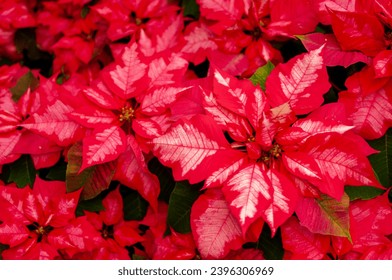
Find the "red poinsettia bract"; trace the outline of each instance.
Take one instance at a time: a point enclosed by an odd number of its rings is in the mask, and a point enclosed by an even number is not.
[[[330,104],[318,108],[322,102],[322,96],[328,89],[328,82],[320,53],[322,49],[314,51],[296,58],[275,68],[267,79],[266,94],[259,88],[254,87],[249,81],[238,80],[214,68],[210,69],[210,87],[203,88],[205,110],[209,116],[196,116],[188,121],[182,121],[175,125],[165,134],[152,140],[154,152],[163,163],[173,168],[174,176],[177,180],[187,179],[194,183],[205,179],[205,188],[220,188],[223,193],[227,215],[233,215],[233,224],[241,231],[231,240],[236,240],[246,235],[248,228],[259,219],[266,221],[274,233],[297,209],[301,195],[314,201],[314,205],[308,205],[314,214],[313,219],[322,219],[316,210],[324,194],[338,201],[342,198],[345,184],[380,186],[367,159],[368,155],[374,152],[362,138],[353,133],[343,107],[338,104]],[[194,217],[192,229],[201,252],[208,243],[207,239],[212,237],[209,231],[201,230],[206,222],[202,219]],[[212,255],[209,248],[205,256],[223,257],[230,249],[237,249],[233,243],[222,240]],[[333,234],[345,236],[343,231],[331,231],[313,222],[308,223],[312,230],[325,234]],[[226,217],[209,217],[218,225],[224,226],[221,222],[228,222]],[[212,206],[204,208],[200,214],[196,204],[193,209],[201,215],[206,214]],[[297,119],[295,115],[312,112],[305,118]],[[289,70],[297,67],[302,70],[294,72]],[[224,233],[221,238],[229,236]],[[198,199],[204,199],[205,194]]]
[[[19,190],[15,185],[0,186],[0,205],[2,210],[0,216],[0,242],[9,245],[9,249],[3,251],[2,256],[6,259],[53,259],[61,257],[60,251],[64,251],[71,255],[78,252],[91,250],[101,245],[102,241],[101,236],[97,233],[92,225],[87,221],[86,217],[75,217],[75,211],[79,199],[80,191],[67,194],[64,182],[52,181],[53,182],[43,181],[38,176],[32,189],[28,186]]]

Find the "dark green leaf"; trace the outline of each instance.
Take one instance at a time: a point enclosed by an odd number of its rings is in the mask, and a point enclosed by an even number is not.
[[[169,202],[168,217],[168,225],[176,231],[180,233],[187,233],[191,231],[190,224],[190,214],[192,205],[199,195],[199,190],[197,187],[190,185],[187,181],[177,182],[170,198]]]
[[[10,174],[10,165],[12,164],[6,164],[2,166],[0,174],[0,180],[4,182],[10,182],[9,178]]]
[[[84,6],[81,10],[81,18],[84,19],[88,14],[90,10],[91,9],[87,6]]]
[[[166,167],[160,163],[158,159],[154,157],[149,161],[148,166],[149,170],[158,177],[160,184],[160,190],[159,199],[169,203],[169,199],[175,185],[175,182],[173,178],[171,169]]]
[[[81,172],[79,172],[82,165],[82,143],[75,143],[70,149],[68,153],[68,163],[66,173],[66,182],[67,192],[72,192],[77,190],[83,187],[83,190],[81,194],[81,199],[85,200],[93,198],[109,187],[111,181],[115,171],[115,162],[110,162],[94,166],[89,167],[85,169]]]
[[[139,221],[143,219],[146,214],[148,206],[149,205],[147,201],[142,198],[140,194],[136,191],[123,186],[121,186],[120,191],[121,195],[122,193],[124,208],[123,206],[124,216],[124,220],[137,220]]]
[[[144,256],[139,255],[135,254],[133,254],[131,259],[134,260],[146,260],[148,259]]]
[[[30,156],[28,155],[22,155],[19,159],[10,165],[10,171],[9,182],[15,182],[19,188],[22,188],[28,185],[32,187],[34,183],[36,175],[36,171],[32,160]]]
[[[46,176],[45,177],[46,179],[56,181],[65,181],[66,179],[66,175],[67,163],[63,161],[61,161],[61,162],[50,168]]]
[[[392,129],[389,129],[384,136],[378,139],[369,142],[370,146],[379,151],[379,153],[371,155],[369,159],[374,170],[380,182],[383,186],[388,187],[392,185]]]
[[[272,239],[271,236],[271,231],[268,225],[265,223],[261,234],[257,243],[257,249],[261,249],[263,251],[263,255],[265,259],[270,260],[281,260],[283,259],[284,251],[282,243],[280,229],[278,229],[274,237]]]
[[[2,255],[2,253],[4,250],[9,249],[9,245],[1,244],[0,242],[0,260],[2,260],[3,259],[1,253]]]
[[[50,54],[39,49],[36,40],[36,32],[35,28],[27,28],[23,29],[17,29],[14,36],[14,40],[15,46],[18,52],[23,54],[23,58],[22,63],[29,68],[40,69],[40,73],[47,77],[49,77],[52,73],[52,68],[53,56]]]
[[[357,200],[357,199],[368,200],[376,197],[384,193],[386,191],[384,190],[368,186],[346,186],[345,188],[345,192],[346,192],[350,199],[350,201]]]
[[[60,85],[61,85],[70,78],[70,75],[64,73],[60,73],[57,77],[56,79],[56,83]]]
[[[337,94],[335,89],[332,86],[327,93],[323,95],[324,99],[324,104],[336,102],[338,99],[338,94]]]
[[[200,15],[199,6],[196,2],[196,0],[183,0],[182,3],[184,17],[191,17],[195,19],[198,19]]]
[[[274,68],[275,67],[269,60],[265,65],[257,69],[255,73],[250,77],[251,82],[255,85],[259,85],[263,90],[265,90],[265,86],[266,80],[269,75]]]
[[[14,87],[10,88],[10,90],[12,94],[12,99],[16,102],[20,99],[27,90],[29,87],[32,91],[33,90],[37,88],[39,84],[39,80],[33,75],[31,71],[29,71],[19,79]]]
[[[84,215],[84,211],[94,212],[98,212],[104,210],[104,208],[102,202],[103,196],[101,195],[96,196],[98,197],[92,198],[94,199],[80,201],[77,206],[76,212],[76,216],[80,216]]]

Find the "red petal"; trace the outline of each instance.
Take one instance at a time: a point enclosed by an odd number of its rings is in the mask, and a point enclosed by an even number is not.
[[[48,241],[50,244],[58,249],[67,249],[72,254],[76,252],[92,250],[102,245],[103,240],[99,232],[87,221],[86,217],[82,216],[75,219],[69,222],[68,226],[61,228],[57,228],[51,231],[48,236]]]
[[[271,229],[272,235],[274,235],[278,227],[282,225],[293,213],[297,205],[299,198],[298,190],[290,180],[272,168],[267,171],[267,175],[271,182],[272,188],[272,200],[268,207],[263,214],[263,219],[267,222]]]
[[[103,199],[102,203],[105,210],[101,211],[100,214],[104,223],[107,225],[114,225],[120,222],[123,218],[123,201],[121,195],[119,191],[119,188],[116,188],[116,189],[112,191]]]
[[[27,225],[31,222],[25,217],[23,207],[23,202],[26,197],[31,194],[31,190],[28,186],[22,189],[17,188],[16,185],[11,185],[7,186],[0,186],[0,207],[3,211],[0,211],[0,220],[4,222],[9,222]]]
[[[0,243],[9,245],[10,247],[14,247],[22,243],[29,238],[30,233],[28,229],[25,225],[9,223],[4,223],[0,224]]]
[[[189,88],[187,87],[183,88],[171,87],[160,87],[150,91],[148,94],[144,95],[141,104],[141,109],[144,114],[151,115],[156,115],[162,113],[168,109],[169,109],[171,104],[175,102],[179,97],[179,95]]]
[[[21,155],[17,155],[13,154],[13,150],[17,145],[22,134],[22,132],[20,131],[15,131],[17,132],[6,133],[1,135],[0,138],[0,165],[9,163],[14,161]]]
[[[375,73],[375,77],[378,78],[387,77],[391,77],[392,75],[392,50],[383,50],[374,57],[373,62]]]
[[[112,126],[110,127],[100,127],[96,128],[90,136],[86,136],[83,141],[83,163],[80,171],[90,166],[100,164],[114,160],[121,154],[125,151],[126,137],[124,131],[120,128],[116,126]]]
[[[323,102],[323,95],[327,92],[330,87],[328,76],[323,58],[321,54],[323,47],[322,45],[320,48],[298,56],[283,64],[279,64],[271,73],[267,79],[266,84],[266,94],[272,106],[275,107],[283,104],[288,101],[291,107],[296,114],[306,114],[319,107]]]
[[[353,122],[355,128],[354,130],[366,139],[375,139],[384,135],[388,128],[392,126],[392,83],[391,83],[377,91],[367,94],[356,94],[349,92],[342,92],[339,97],[339,102],[343,103],[345,107],[352,110],[349,115],[349,117]]]
[[[128,99],[135,96],[139,93],[146,88],[145,82],[146,84],[145,78],[147,65],[142,62],[143,57],[139,50],[137,45],[135,42],[131,42],[128,46],[126,46],[117,64],[113,64],[109,67],[107,72],[103,75],[103,79],[108,88],[114,92],[117,95],[123,99]]]
[[[119,245],[123,247],[133,245],[144,240],[144,238],[139,235],[137,228],[137,224],[134,223],[136,222],[122,222],[114,226],[114,238]]]
[[[173,168],[173,173],[176,180],[188,179],[192,183],[200,182],[206,178],[222,165],[224,165],[226,158],[232,158],[233,154],[237,152],[231,149],[223,134],[211,118],[206,116],[198,115],[187,121],[181,121],[175,125],[165,134],[152,140],[154,154],[166,165]]]
[[[352,185],[368,185],[377,187],[381,187],[381,186],[376,179],[372,168],[368,160],[364,155],[357,152],[354,147],[358,145],[350,139],[335,134],[331,134],[327,136],[321,135],[316,135],[308,139],[301,150],[311,156],[315,160],[319,167],[324,179],[324,184],[318,185],[317,186],[321,191],[338,200],[340,200],[343,193],[343,187],[345,184]]]
[[[59,146],[67,146],[82,138],[81,137],[83,132],[81,127],[67,116],[67,114],[73,111],[72,107],[63,103],[63,102],[57,99],[54,103],[38,112],[34,114],[23,124],[21,126],[34,132],[47,137],[52,141],[56,142]]]
[[[318,19],[316,13],[316,9],[312,6],[315,4],[311,1],[295,0],[288,1],[282,0],[275,0],[271,1],[270,8],[271,24],[284,23],[279,25],[287,24],[284,29],[284,34],[293,35],[304,34],[313,31],[318,23]]]
[[[192,207],[191,214],[191,224],[192,232],[196,242],[197,247],[203,259],[221,259],[227,255],[231,250],[235,250],[240,248],[242,244],[242,237],[241,228],[237,221],[230,212],[227,204],[220,190],[210,189],[198,198]]]
[[[343,51],[338,42],[333,34],[311,33],[313,34],[302,35],[304,36],[298,36],[301,41],[305,47],[309,51],[314,50],[325,44],[324,50],[322,54],[326,66],[340,66],[347,67],[358,62],[370,63],[370,60],[367,56],[360,52],[350,51]]]
[[[369,56],[374,56],[385,48],[384,33],[384,27],[375,16],[371,14],[351,12],[343,12],[330,10],[332,22],[333,31],[343,50],[348,51],[360,51]]]
[[[227,181],[222,189],[231,211],[240,223],[243,233],[245,234],[249,226],[255,221],[263,215],[263,211],[265,211],[271,203],[273,190],[271,181],[266,172],[261,168],[259,164],[251,164],[238,171]]]
[[[119,157],[118,162],[118,166],[116,172],[114,176],[114,180],[119,180],[123,184],[129,187],[138,191],[150,204],[154,211],[157,210],[157,200],[159,193],[159,182],[157,178],[154,174],[150,173],[147,168],[145,159],[140,147],[139,146],[134,137],[129,135],[127,141],[127,150]]]
[[[284,249],[285,249],[293,253],[290,259],[323,259],[329,249],[330,245],[330,237],[318,234],[314,234],[304,227],[300,225],[295,217],[291,217],[281,228],[283,245]]]
[[[386,237],[392,234],[392,224],[389,222],[392,218],[392,213],[391,204],[388,199],[388,191],[385,194],[370,200],[364,201],[359,200],[354,202],[350,206],[350,229],[355,250],[361,252],[365,250],[370,246],[386,244],[390,244],[390,240]]]

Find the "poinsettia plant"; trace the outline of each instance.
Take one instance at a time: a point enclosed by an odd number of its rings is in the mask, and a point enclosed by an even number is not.
[[[201,0],[132,1],[110,0],[0,1],[0,257],[4,259],[392,259],[392,128],[392,4],[386,0],[255,1]]]

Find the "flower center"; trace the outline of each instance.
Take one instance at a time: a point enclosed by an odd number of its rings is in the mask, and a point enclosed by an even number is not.
[[[263,152],[261,157],[257,160],[260,162],[262,162],[268,166],[266,167],[270,167],[271,163],[275,160],[280,158],[282,154],[283,150],[281,148],[279,144],[275,143],[269,151],[265,151]]]
[[[247,35],[248,35],[252,36],[252,40],[254,41],[258,41],[261,37],[262,36],[262,32],[260,28],[258,27],[256,27],[252,30],[244,30],[243,32]]]
[[[128,106],[126,106],[122,108],[119,117],[120,122],[129,121],[131,121],[135,116],[134,114],[135,112],[133,108]]]
[[[140,26],[139,25],[147,23],[149,20],[149,18],[139,18],[134,11],[133,12],[132,11],[130,15],[131,21],[133,21],[136,25]]]
[[[272,157],[277,158],[279,158],[281,156],[282,150],[279,145],[280,144],[275,143],[271,149],[270,149],[269,153]]]
[[[251,136],[249,136],[247,140],[249,141],[247,142],[255,142],[255,138],[252,134]]]
[[[26,227],[32,232],[36,233],[38,237],[37,238],[37,242],[41,242],[41,241],[44,236],[49,234],[49,232],[53,230],[53,227],[49,225],[47,226],[42,226],[40,225],[36,222],[35,222],[31,224]]]
[[[114,237],[114,230],[113,225],[109,225],[103,224],[102,228],[100,232],[101,232],[101,236],[105,239],[111,238],[112,240]]]

